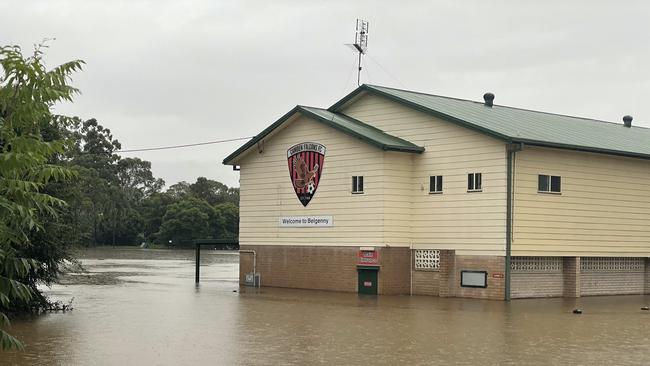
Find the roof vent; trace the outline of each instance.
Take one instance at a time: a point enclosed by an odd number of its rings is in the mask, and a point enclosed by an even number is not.
[[[487,92],[489,93],[485,93],[483,97],[485,102],[484,101],[484,105],[488,107],[492,107],[495,96],[494,94]]]
[[[632,125],[633,116],[627,115],[623,117],[624,126],[630,128]]]

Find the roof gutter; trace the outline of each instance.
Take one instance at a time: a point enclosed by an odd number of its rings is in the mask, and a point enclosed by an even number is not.
[[[505,286],[504,301],[511,301],[511,258],[512,236],[513,211],[514,201],[513,193],[514,181],[514,172],[515,156],[516,152],[523,150],[524,144],[519,142],[520,143],[509,143],[506,145],[507,163],[507,176],[506,225],[506,245],[505,268]]]
[[[526,145],[569,150],[602,154],[634,158],[650,160],[650,154],[637,153],[597,148],[593,148],[575,145],[564,144],[540,141],[523,139],[518,139],[521,143],[525,143]]]

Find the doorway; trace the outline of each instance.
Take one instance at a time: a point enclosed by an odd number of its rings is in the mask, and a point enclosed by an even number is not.
[[[377,295],[378,291],[378,275],[379,267],[367,266],[357,266],[358,276],[358,293],[361,294]]]

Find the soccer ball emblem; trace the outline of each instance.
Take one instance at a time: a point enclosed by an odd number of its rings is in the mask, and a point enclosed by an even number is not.
[[[315,191],[315,187],[313,182],[310,182],[308,185],[307,190],[309,194],[313,194]]]

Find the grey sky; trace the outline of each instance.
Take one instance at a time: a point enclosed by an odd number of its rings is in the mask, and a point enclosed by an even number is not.
[[[297,104],[327,107],[357,86],[354,76],[355,55],[342,44],[352,42],[356,17],[370,20],[369,54],[361,81],[480,101],[486,90],[497,94],[494,103],[619,122],[624,114],[634,115],[634,125],[650,126],[650,3],[646,1],[222,1],[208,0],[176,1],[92,1],[88,0],[22,1],[0,0],[0,44],[19,44],[26,50],[44,37],[55,37],[46,58],[50,66],[75,58],[86,60],[85,70],[74,78],[83,93],[72,105],[61,106],[59,111],[86,119],[93,117],[112,130],[125,149],[181,144],[255,135]],[[154,173],[170,184],[204,175],[237,186],[238,175],[220,162],[243,141],[195,148],[131,154],[152,162]]]

